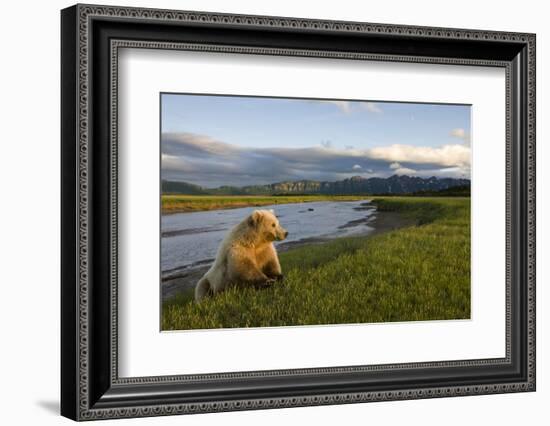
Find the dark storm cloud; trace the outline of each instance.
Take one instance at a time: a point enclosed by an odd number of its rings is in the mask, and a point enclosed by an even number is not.
[[[245,148],[214,140],[207,136],[188,133],[162,134],[162,179],[184,181],[207,187],[216,187],[224,185],[240,186],[271,183],[289,180],[307,179],[329,181],[339,180],[356,175],[365,177],[380,176],[385,177],[394,174],[442,175],[450,176],[456,174],[464,175],[469,167],[469,161],[465,164],[463,152],[450,148],[424,148],[396,145],[368,150],[359,150],[348,147],[340,150],[327,143],[305,148]]]

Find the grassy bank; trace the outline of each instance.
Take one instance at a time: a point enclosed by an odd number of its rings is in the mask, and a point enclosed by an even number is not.
[[[365,196],[353,196],[308,195],[270,196],[224,196],[202,195],[162,195],[162,214],[172,213],[201,211],[248,207],[253,206],[257,207],[269,205],[307,202],[322,201],[352,201],[365,199]]]
[[[231,289],[199,304],[192,303],[192,293],[178,295],[164,304],[162,315],[163,330],[330,324],[424,320],[461,319],[470,318],[470,198],[395,198],[375,199],[380,211],[395,211],[414,219],[420,225],[405,228],[368,238],[341,238],[323,244],[298,248],[281,254],[280,258],[285,278],[282,282],[267,290]]]

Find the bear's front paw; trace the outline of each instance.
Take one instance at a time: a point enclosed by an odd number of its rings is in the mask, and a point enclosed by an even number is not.
[[[265,279],[267,280],[257,283],[256,287],[259,289],[263,289],[271,287],[276,281],[276,280],[272,278]]]
[[[265,281],[264,286],[267,287],[268,287],[272,285],[276,282],[276,279],[272,278],[269,278]]]
[[[280,274],[276,276],[275,275],[275,280],[279,282],[279,281],[283,281],[284,279],[284,274]]]

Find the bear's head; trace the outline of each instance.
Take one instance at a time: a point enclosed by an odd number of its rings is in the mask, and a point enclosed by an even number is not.
[[[248,218],[248,225],[253,228],[260,238],[265,241],[282,241],[287,237],[288,233],[280,224],[272,210],[254,210],[252,214]]]

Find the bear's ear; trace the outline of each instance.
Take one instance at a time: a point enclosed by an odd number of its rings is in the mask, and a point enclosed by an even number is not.
[[[249,225],[253,227],[257,227],[261,221],[263,216],[262,215],[260,211],[256,210],[249,216],[248,221]]]

